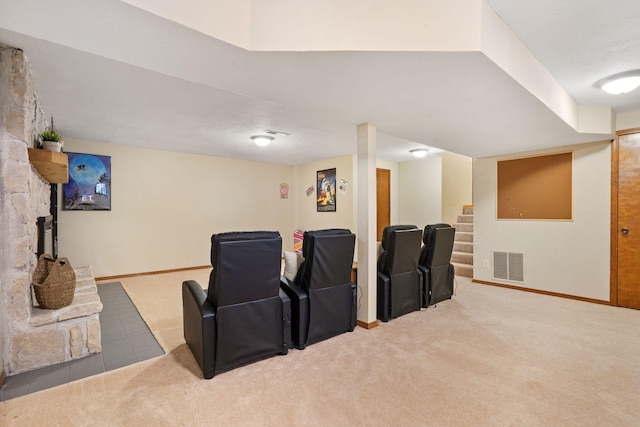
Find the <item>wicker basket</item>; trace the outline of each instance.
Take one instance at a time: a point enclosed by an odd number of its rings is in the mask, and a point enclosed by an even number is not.
[[[53,259],[51,255],[47,254],[42,254],[39,258],[33,278],[33,285],[37,302],[42,309],[58,309],[70,305],[74,298],[76,282],[76,277],[73,269],[67,258],[63,258]]]

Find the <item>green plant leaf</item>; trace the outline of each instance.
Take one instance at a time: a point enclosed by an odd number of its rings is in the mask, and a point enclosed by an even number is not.
[[[40,134],[40,135],[43,141],[50,141],[59,142],[60,140],[60,136],[57,131],[51,129],[47,129]]]

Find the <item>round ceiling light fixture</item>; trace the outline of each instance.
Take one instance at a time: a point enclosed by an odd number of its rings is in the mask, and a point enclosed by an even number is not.
[[[614,75],[598,81],[597,84],[602,90],[610,94],[623,94],[635,90],[640,84],[640,70],[635,70]]]
[[[255,143],[257,145],[261,147],[265,147],[269,145],[274,138],[270,136],[264,135],[258,135],[256,136],[251,136],[251,138]]]
[[[416,149],[410,150],[410,152],[414,157],[419,158],[423,158],[427,155],[429,150],[428,149],[420,148],[418,149]]]

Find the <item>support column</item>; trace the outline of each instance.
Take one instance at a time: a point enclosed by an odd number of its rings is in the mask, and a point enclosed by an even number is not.
[[[378,325],[376,317],[376,220],[376,126],[367,122],[357,126],[357,217],[357,221],[358,289],[361,294],[358,318],[358,325],[369,329]]]

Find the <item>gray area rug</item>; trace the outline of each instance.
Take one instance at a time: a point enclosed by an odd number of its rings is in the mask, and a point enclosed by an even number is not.
[[[103,305],[103,309],[99,316],[101,327],[102,352],[97,354],[74,360],[7,377],[0,391],[0,401],[7,400],[108,371],[120,368],[129,365],[165,354],[162,349],[119,282],[97,285],[99,295]]]

